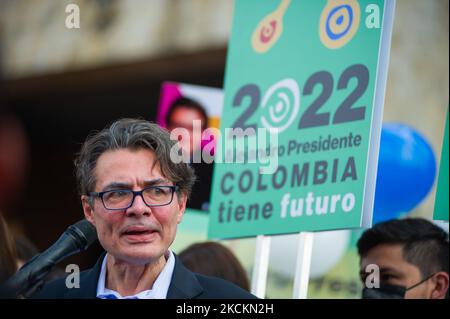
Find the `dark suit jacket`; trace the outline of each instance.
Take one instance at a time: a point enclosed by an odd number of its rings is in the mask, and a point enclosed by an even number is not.
[[[204,276],[190,271],[184,266],[175,254],[175,265],[172,278],[167,295],[167,299],[253,299],[257,297],[235,285],[227,281],[217,278]],[[80,273],[80,288],[74,288],[70,289],[66,287],[65,278],[58,279],[47,284],[36,294],[32,297],[35,299],[96,299],[97,286],[104,254],[99,259],[93,268]]]

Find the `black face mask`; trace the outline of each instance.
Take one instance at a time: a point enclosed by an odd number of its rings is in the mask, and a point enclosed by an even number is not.
[[[362,299],[404,299],[407,291],[412,289],[420,285],[429,279],[435,274],[432,274],[419,282],[407,288],[399,285],[381,284],[379,288],[369,288],[365,287],[362,291]]]
[[[362,291],[362,299],[404,299],[406,292],[406,287],[396,285],[380,284],[380,288],[369,288],[365,287]]]

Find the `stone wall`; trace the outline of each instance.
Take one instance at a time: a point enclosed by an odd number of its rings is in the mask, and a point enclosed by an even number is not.
[[[3,68],[7,77],[16,78],[52,72],[60,72],[115,63],[125,63],[131,60],[147,59],[152,57],[215,47],[225,47],[228,40],[231,23],[233,1],[226,0],[45,0],[34,1],[24,0],[0,0],[0,17],[3,39]],[[64,11],[69,3],[76,3],[80,9],[80,29],[68,29],[65,25],[66,18],[69,14]]]

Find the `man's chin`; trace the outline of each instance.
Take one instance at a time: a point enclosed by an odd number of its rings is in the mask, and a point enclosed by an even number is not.
[[[118,255],[118,258],[130,264],[137,265],[143,265],[151,263],[157,261],[164,255],[164,251],[157,249],[155,251],[155,246],[151,244],[140,244],[138,245],[131,245],[134,247],[126,247],[120,254],[120,258]]]

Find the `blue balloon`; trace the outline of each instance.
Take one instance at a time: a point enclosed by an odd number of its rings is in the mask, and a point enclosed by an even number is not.
[[[432,188],[436,175],[436,160],[431,146],[421,134],[412,128],[404,124],[385,124],[382,128],[374,206],[373,224],[384,221],[397,218],[404,213],[408,213],[422,201]]]

